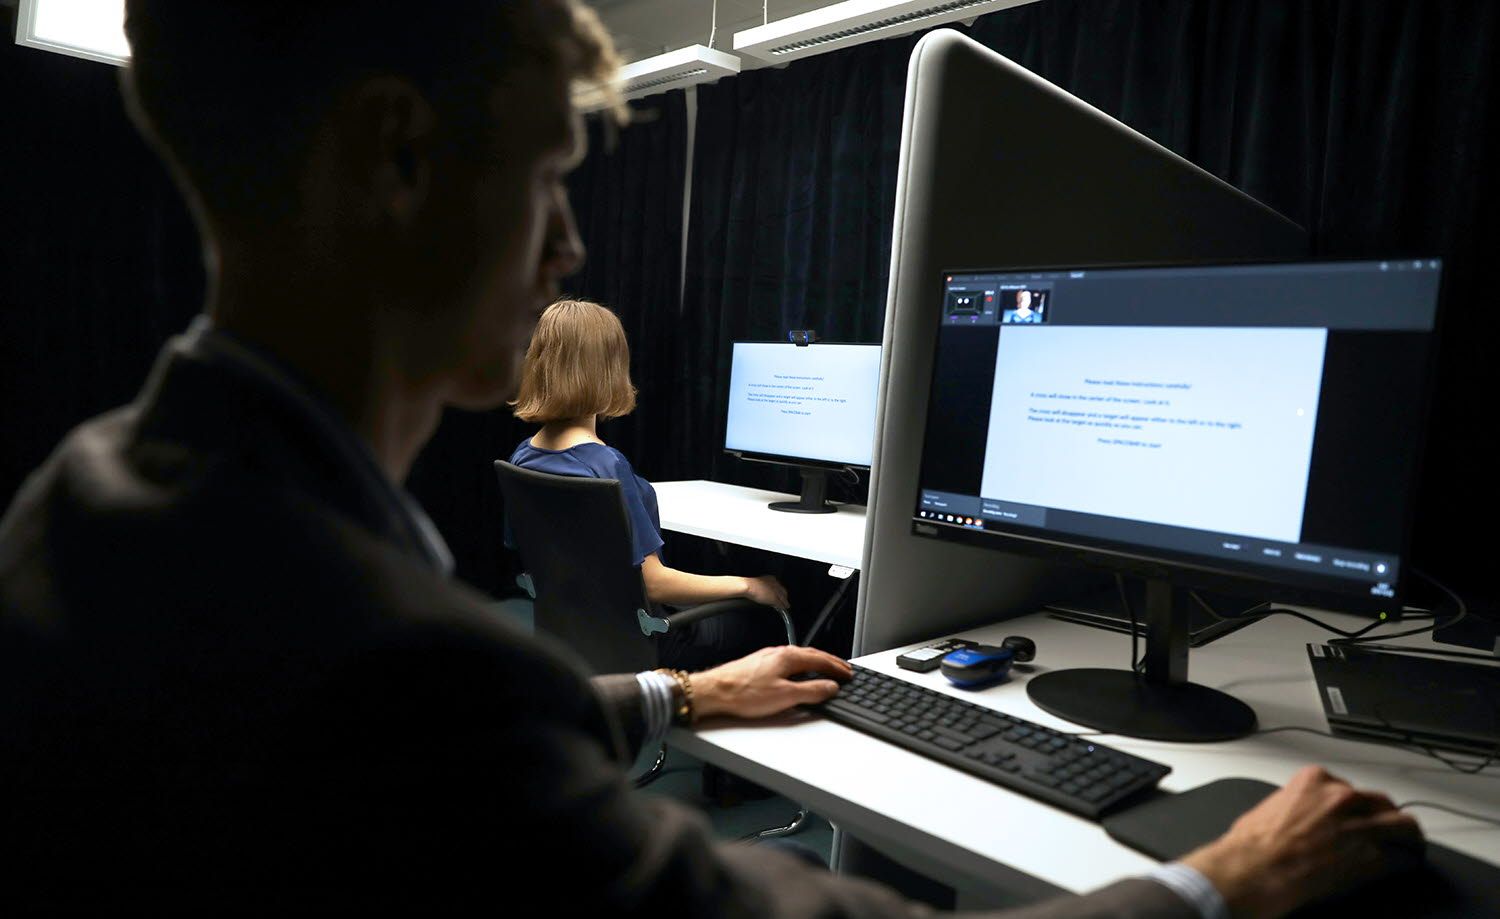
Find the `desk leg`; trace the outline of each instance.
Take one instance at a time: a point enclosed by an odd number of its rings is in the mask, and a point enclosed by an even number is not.
[[[834,593],[821,610],[817,618],[804,637],[802,644],[806,646],[811,646],[814,640],[846,597],[851,586],[859,576],[859,572],[855,572],[848,577],[844,578]]]

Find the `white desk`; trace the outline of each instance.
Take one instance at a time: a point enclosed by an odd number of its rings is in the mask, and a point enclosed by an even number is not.
[[[797,496],[702,480],[654,482],[663,529],[859,570],[861,564],[867,508],[859,505],[840,505],[839,511],[829,514],[803,514],[775,511],[766,506],[773,501],[796,500]]]
[[[1112,841],[1100,826],[817,716],[798,714],[760,725],[723,721],[672,733],[669,742],[690,754],[728,768],[804,804],[896,858],[960,889],[1001,887],[1038,897],[1058,889],[1080,892],[1153,867],[1153,861]],[[1103,736],[1100,742],[1173,766],[1163,788],[1179,792],[1222,777],[1252,777],[1281,785],[1304,763],[1317,762],[1360,786],[1384,789],[1395,801],[1428,800],[1500,818],[1500,768],[1469,777],[1428,758],[1392,747],[1286,732],[1215,744],[1185,745]],[[1255,708],[1262,728],[1296,724],[1327,731],[1304,645],[1330,637],[1326,632],[1291,617],[1277,615],[1191,652],[1190,673],[1195,681],[1227,690]],[[1126,667],[1128,636],[1059,622],[1037,614],[966,634],[993,644],[1014,633],[1036,640],[1039,656],[1032,672],[1075,666]],[[1039,710],[1026,696],[1025,674],[975,693],[956,689],[935,672],[923,676],[898,669],[893,661],[903,648],[865,656],[856,663],[1062,730],[1082,729]],[[1500,864],[1500,829],[1427,808],[1414,812],[1432,839],[1471,855]],[[1324,614],[1332,624],[1361,622],[1354,617]],[[1401,641],[1409,644],[1429,641],[1422,635]]]

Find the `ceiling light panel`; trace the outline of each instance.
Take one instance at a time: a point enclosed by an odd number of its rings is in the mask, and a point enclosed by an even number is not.
[[[740,73],[740,60],[733,55],[700,45],[692,45],[622,66],[618,77],[621,94],[628,99],[632,99],[698,84],[716,81],[722,77]]]
[[[129,57],[129,48],[124,35],[124,0],[21,0],[18,10],[16,44],[118,65],[126,63]]]
[[[847,0],[736,33],[733,44],[735,51],[769,63],[782,63],[870,41],[889,38],[1025,4],[1035,0]]]

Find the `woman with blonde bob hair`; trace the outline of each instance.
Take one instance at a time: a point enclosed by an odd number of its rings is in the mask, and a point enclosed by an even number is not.
[[[591,301],[565,299],[552,304],[541,316],[526,355],[513,413],[521,420],[541,425],[539,432],[519,444],[509,459],[514,465],[555,474],[619,479],[631,524],[634,560],[641,568],[648,599],[654,603],[684,606],[726,599],[745,598],[780,609],[788,605],[786,590],[775,577],[705,576],[677,570],[663,564],[660,520],[655,489],[635,472],[626,456],[603,442],[597,434],[597,421],[626,415],[634,409],[636,392],[629,375],[629,347],[619,318],[607,308]],[[766,645],[784,643],[773,616],[729,614],[693,624],[691,628],[671,633],[661,647],[662,666],[699,669],[729,660]]]

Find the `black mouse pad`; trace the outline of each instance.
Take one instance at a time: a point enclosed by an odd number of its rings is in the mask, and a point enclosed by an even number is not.
[[[1338,897],[1304,907],[1292,915],[1308,917],[1358,910],[1367,915],[1389,915],[1407,917],[1448,917],[1500,916],[1500,868],[1432,842],[1426,844],[1426,864],[1401,872]],[[1114,840],[1161,861],[1171,861],[1222,835],[1237,818],[1273,792],[1276,786],[1256,780],[1232,778],[1220,780],[1177,794],[1162,792],[1138,805],[1104,819],[1104,828]]]

